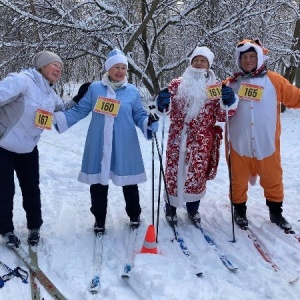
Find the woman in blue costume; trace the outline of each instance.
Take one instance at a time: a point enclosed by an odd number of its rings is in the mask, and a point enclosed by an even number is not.
[[[67,112],[59,112],[55,114],[56,126],[59,132],[63,132],[92,112],[91,122],[87,134],[81,169],[78,179],[79,181],[90,185],[91,203],[91,211],[95,218],[94,231],[104,233],[107,209],[109,180],[118,186],[122,186],[126,205],[126,212],[130,219],[130,226],[139,227],[141,209],[139,201],[139,193],[137,184],[147,181],[136,129],[137,125],[148,140],[152,138],[152,132],[156,132],[159,124],[155,122],[149,125],[148,115],[143,106],[138,89],[127,81],[128,62],[124,52],[114,48],[108,55],[105,65],[106,72],[101,81],[97,81],[85,86],[87,91],[76,106]]]

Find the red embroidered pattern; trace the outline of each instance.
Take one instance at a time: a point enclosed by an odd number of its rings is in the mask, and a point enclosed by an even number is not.
[[[211,101],[207,100],[198,115],[188,123],[186,146],[186,154],[185,161],[187,169],[187,177],[185,180],[185,188],[184,192],[190,194],[199,194],[203,192],[206,186],[206,181],[214,178],[216,174],[219,160],[219,149],[222,138],[222,128],[215,125],[217,121],[224,122],[226,118],[225,111],[220,108],[220,100],[214,100]],[[177,196],[177,180],[180,142],[186,114],[184,111],[184,102],[174,98],[181,80],[181,78],[173,80],[168,88],[172,95],[172,104],[170,116],[170,124],[166,155],[166,178],[169,195]]]

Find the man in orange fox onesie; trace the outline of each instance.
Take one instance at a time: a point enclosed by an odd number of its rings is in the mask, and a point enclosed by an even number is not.
[[[267,70],[265,63],[268,50],[263,48],[259,40],[245,40],[237,44],[236,51],[236,64],[240,72],[234,74],[231,78],[227,79],[227,83],[240,98],[236,112],[229,120],[230,151],[231,169],[232,201],[234,208],[234,219],[237,225],[243,229],[247,229],[248,223],[246,208],[248,181],[254,184],[258,174],[260,180],[260,184],[263,189],[270,215],[271,221],[287,232],[292,230],[292,226],[282,215],[282,206],[284,197],[282,172],[280,152],[280,135],[281,131],[280,118],[280,102],[291,108],[300,108],[300,90],[283,77],[277,73]]]

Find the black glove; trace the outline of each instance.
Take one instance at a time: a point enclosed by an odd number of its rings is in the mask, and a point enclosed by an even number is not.
[[[227,86],[224,83],[222,86],[222,100],[224,105],[231,106],[235,101],[235,95],[231,87]]]
[[[148,117],[148,124],[147,122],[148,129],[152,130],[153,133],[156,133],[158,130],[158,123],[159,117],[152,111],[156,108],[154,107],[156,106],[153,105],[149,106],[150,112],[150,113]]]
[[[171,95],[168,90],[168,88],[165,88],[158,94],[156,99],[157,105],[159,111],[162,112],[165,110],[168,110],[170,102]]]
[[[87,91],[91,83],[92,82],[87,82],[83,84],[80,87],[76,96],[74,96],[72,100],[77,103],[78,103],[85,94]]]

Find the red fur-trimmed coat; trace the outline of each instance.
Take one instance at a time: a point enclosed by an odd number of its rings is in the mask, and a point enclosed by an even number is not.
[[[207,100],[196,118],[190,120],[187,125],[186,140],[182,139],[182,134],[184,126],[186,115],[184,107],[184,102],[175,98],[181,78],[173,79],[168,88],[172,96],[171,100],[170,123],[166,154],[166,168],[165,173],[171,205],[178,206],[182,205],[184,201],[194,201],[198,200],[204,196],[206,188],[206,181],[213,179],[216,175],[219,159],[219,149],[222,139],[222,128],[216,124],[217,121],[224,122],[226,119],[226,112],[220,106],[220,100]],[[179,169],[185,171],[179,173],[184,173],[186,175],[178,174]],[[185,153],[184,157],[180,157],[180,153]],[[180,163],[186,165],[180,167]],[[186,152],[181,151],[186,148]]]

